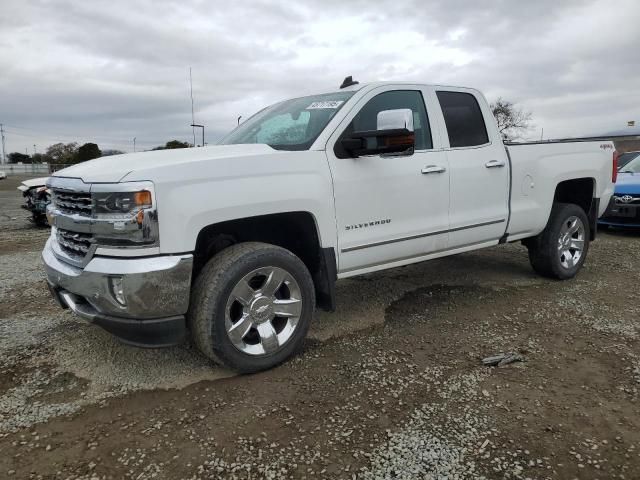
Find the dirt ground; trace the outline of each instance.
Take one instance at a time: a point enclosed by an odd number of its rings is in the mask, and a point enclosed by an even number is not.
[[[640,379],[640,345],[638,340],[640,232],[604,231],[591,248],[585,268],[574,281],[557,282],[539,278],[531,271],[524,246],[512,244],[338,282],[338,312],[317,314],[304,352],[280,367],[258,374],[240,377],[211,364],[188,345],[162,350],[142,350],[122,345],[101,330],[60,310],[48,296],[38,258],[49,231],[29,224],[13,179],[0,181],[0,478],[90,479],[305,478],[395,478],[462,479],[471,478],[640,479],[640,424],[638,390]],[[480,359],[501,352],[517,352],[525,360],[500,367],[484,367]]]

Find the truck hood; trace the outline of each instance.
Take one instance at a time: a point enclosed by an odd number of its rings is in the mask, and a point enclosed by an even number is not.
[[[619,173],[617,179],[615,187],[615,194],[640,194],[640,174],[628,173]]]
[[[54,177],[79,178],[86,183],[116,183],[124,180],[131,174],[147,171],[151,172],[157,168],[183,165],[205,161],[274,154],[279,152],[265,144],[246,144],[242,145],[224,145],[195,148],[175,149],[152,151],[109,156],[81,163],[55,172]]]
[[[22,184],[16,188],[20,190],[23,191],[29,190],[27,189],[38,186],[42,186],[46,185],[46,183],[49,177],[39,177],[41,178],[37,178],[25,180],[20,183]]]

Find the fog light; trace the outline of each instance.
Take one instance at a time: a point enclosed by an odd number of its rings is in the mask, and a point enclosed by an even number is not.
[[[121,306],[126,306],[126,298],[124,292],[123,278],[118,276],[116,277],[109,277],[110,290],[112,295]]]

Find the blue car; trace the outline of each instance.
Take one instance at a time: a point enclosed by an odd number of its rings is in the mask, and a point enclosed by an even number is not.
[[[599,221],[599,225],[617,227],[640,227],[640,153],[634,152],[637,155],[632,160],[622,166],[619,170],[614,193],[606,211]]]

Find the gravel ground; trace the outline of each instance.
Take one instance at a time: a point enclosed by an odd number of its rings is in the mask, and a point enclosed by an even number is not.
[[[123,345],[104,332],[59,309],[47,295],[38,255],[49,232],[29,224],[12,179],[0,184],[0,478],[113,479],[301,478],[424,479],[640,478],[638,388],[640,381],[640,347],[638,343],[639,291],[632,287],[638,281],[640,235],[628,232],[605,232],[592,247],[587,265],[575,281],[552,282],[533,275],[521,245],[509,245],[338,282],[338,313],[317,312],[305,350],[283,366],[257,375],[237,376],[210,363],[188,344],[165,350],[142,350]],[[483,367],[481,358],[501,352],[516,352],[525,360],[500,367]]]

